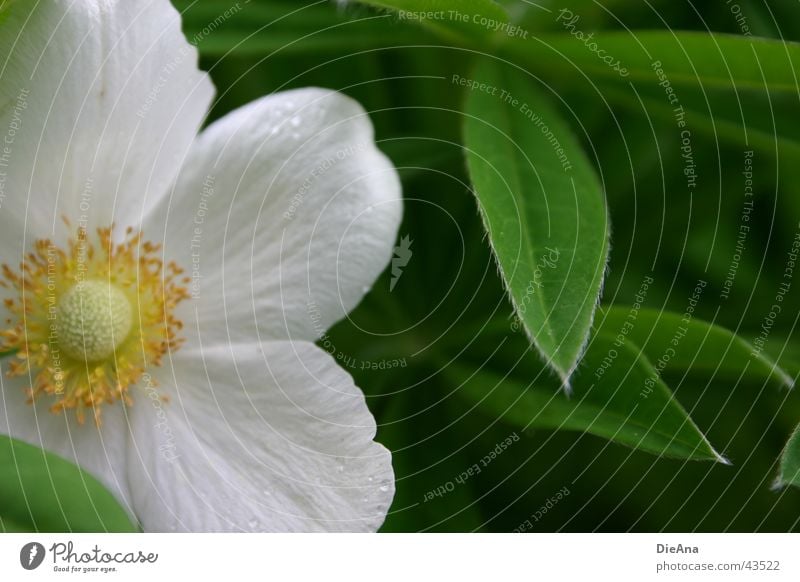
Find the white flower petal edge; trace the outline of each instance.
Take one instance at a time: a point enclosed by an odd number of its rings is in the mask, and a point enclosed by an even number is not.
[[[375,531],[383,521],[393,498],[394,488],[390,452],[373,441],[376,426],[360,390],[328,354],[308,342],[280,342],[244,345],[218,346],[200,350],[186,349],[175,352],[171,364],[157,369],[161,391],[170,397],[169,404],[141,401],[131,409],[132,440],[128,458],[132,502],[145,531]]]
[[[165,0],[42,0],[5,2],[0,21],[0,138],[8,148],[0,220],[16,245],[3,251],[3,260],[15,265],[19,261],[23,243],[64,233],[61,217],[66,215],[76,228],[83,217],[91,230],[116,222],[118,226],[138,225],[144,212],[168,189],[207,112],[214,90],[207,74],[197,69],[197,50],[183,37],[179,13]]]
[[[401,189],[396,170],[375,145],[372,124],[363,108],[350,98],[333,91],[312,88],[284,92],[265,97],[236,110],[206,129],[190,152],[171,197],[164,200],[144,230],[158,229],[157,237],[165,236],[165,255],[191,270],[192,313],[185,311],[187,320],[196,317],[204,327],[225,328],[232,340],[247,342],[281,338],[315,340],[357,304],[389,261],[402,214]]]
[[[126,460],[129,446],[128,427],[125,417],[126,411],[119,405],[106,408],[104,424],[100,428],[90,422],[79,425],[74,414],[53,415],[49,410],[50,403],[43,399],[33,406],[27,403],[26,389],[30,386],[30,379],[26,376],[11,378],[5,376],[7,366],[1,365],[0,373],[0,434],[5,434],[56,454],[77,465],[100,481],[115,496],[134,522],[136,522],[130,500]],[[6,479],[14,478],[5,474]]]

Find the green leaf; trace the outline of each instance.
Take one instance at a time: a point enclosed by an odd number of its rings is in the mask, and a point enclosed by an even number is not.
[[[136,532],[138,529],[112,495],[93,477],[60,457],[28,444],[5,436],[0,436],[0,474],[4,475],[0,483],[0,518],[4,526],[15,530],[59,532]]]
[[[379,47],[396,46],[419,42],[419,37],[415,37],[395,31],[370,30],[364,31],[362,27],[348,27],[343,29],[304,33],[291,31],[265,32],[255,34],[249,31],[220,31],[198,45],[201,55],[206,57],[223,56],[267,56],[329,53],[334,54],[349,53]]]
[[[252,3],[233,6],[225,2],[197,2],[193,0],[179,0],[174,3],[182,14],[183,28],[189,42],[197,47],[203,57],[236,56],[282,56],[325,52],[331,54],[351,53],[364,49],[409,44],[420,41],[421,30],[395,26],[388,15],[370,15],[360,18],[349,18],[344,12],[334,10],[331,6],[316,4],[302,6],[295,2],[273,1],[267,4]]]
[[[31,530],[30,525],[18,523],[11,519],[0,515],[0,533],[21,533],[30,532]]]
[[[401,21],[420,24],[456,42],[462,42],[476,39],[483,40],[494,35],[509,36],[508,15],[502,7],[489,0],[361,0],[361,3],[395,11]]]
[[[687,92],[682,96],[680,105],[683,109],[686,126],[711,138],[748,146],[766,155],[788,161],[800,154],[800,133],[794,124],[782,124],[777,121],[793,114],[794,103],[785,95],[753,91],[740,91],[735,95],[720,89],[707,89],[702,94],[698,92]],[[636,92],[617,84],[606,83],[600,85],[598,89],[604,97],[627,108],[645,112],[649,115],[664,122],[676,124],[676,110],[664,97],[652,88],[638,86]]]
[[[800,60],[800,43],[736,35],[700,32],[646,31],[620,32],[599,32],[582,29],[579,20],[566,33],[539,36],[532,42],[540,44],[538,48],[533,47],[530,40],[516,39],[507,46],[510,52],[533,64],[537,70],[549,67],[557,67],[572,74],[584,74],[593,79],[611,79],[656,84],[662,81],[657,74],[656,68],[662,69],[671,85],[676,88],[687,87],[696,90],[701,88],[752,89],[765,89],[795,93],[799,90],[795,64]],[[601,56],[620,64],[629,74],[625,75],[602,60]]]
[[[608,219],[602,190],[593,169],[569,127],[523,71],[505,67],[485,58],[480,62],[473,79],[479,85],[469,91],[466,106],[465,140],[469,170],[491,245],[516,311],[525,329],[538,349],[564,382],[568,382],[586,344],[601,286],[608,253]]]
[[[726,329],[685,315],[643,308],[602,307],[597,316],[598,329],[619,343],[630,343],[641,350],[649,359],[666,372],[682,373],[687,371],[701,374],[709,378],[724,379],[732,382],[747,381],[755,383],[772,382],[783,387],[792,387],[793,379],[762,351]]]
[[[800,488],[800,425],[798,425],[787,443],[782,455],[777,483],[777,486],[792,485]]]
[[[629,345],[614,347],[614,337],[598,334],[593,337],[579,369],[574,376],[574,394],[568,397],[525,364],[502,374],[495,371],[499,366],[483,365],[474,370],[460,362],[449,366],[447,370],[459,384],[456,393],[521,430],[532,428],[581,431],[605,438],[614,442],[661,456],[692,460],[712,460],[724,463],[729,462],[717,453],[674,396],[645,356]]]
[[[5,0],[0,6],[0,25],[5,21],[9,14],[10,9],[12,6],[12,4],[17,2],[20,0]]]
[[[680,105],[683,109],[685,124],[693,133],[702,134],[712,140],[737,144],[756,151],[759,157],[773,167],[762,169],[761,174],[775,173],[785,195],[779,196],[779,217],[792,231],[796,226],[796,217],[800,212],[800,198],[797,194],[797,185],[800,181],[800,173],[795,162],[800,156],[800,127],[796,124],[780,122],[796,115],[797,95],[769,90],[738,90],[735,94],[729,90],[708,88],[703,91],[682,91]],[[664,97],[660,87],[639,86],[634,88],[608,82],[599,85],[598,90],[609,101],[676,127],[676,110]]]

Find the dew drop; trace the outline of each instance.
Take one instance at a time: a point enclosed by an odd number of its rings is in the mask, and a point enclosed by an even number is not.
[[[290,125],[293,127],[299,127],[301,123],[301,121],[300,117],[296,116],[290,119]]]
[[[389,489],[389,487],[385,485],[379,487],[379,491],[383,492],[387,492]]]

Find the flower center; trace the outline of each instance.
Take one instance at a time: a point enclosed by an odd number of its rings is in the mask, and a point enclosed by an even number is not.
[[[57,313],[57,327],[58,343],[67,356],[75,359],[96,362],[112,356],[117,348],[128,336],[132,325],[132,309],[129,301],[123,292],[115,286],[99,281],[87,281],[78,283],[68,290],[59,303]]]
[[[43,396],[51,399],[51,411],[56,414],[73,408],[81,424],[88,410],[99,424],[102,405],[121,401],[128,405],[134,403],[130,391],[151,367],[160,365],[164,354],[181,346],[183,340],[177,336],[183,324],[173,315],[177,305],[190,296],[186,287],[190,281],[174,263],[164,264],[159,256],[160,246],[143,240],[129,228],[124,243],[112,242],[112,228],[98,229],[95,237],[89,237],[85,229],[79,228],[76,237],[69,240],[67,248],[60,248],[47,240],[37,240],[32,252],[26,254],[17,271],[3,264],[0,285],[12,291],[12,297],[4,301],[10,316],[6,326],[0,325],[0,352],[15,352],[7,367],[8,376],[26,376],[33,379],[28,391],[31,402]],[[148,373],[148,396],[152,393],[155,381]]]

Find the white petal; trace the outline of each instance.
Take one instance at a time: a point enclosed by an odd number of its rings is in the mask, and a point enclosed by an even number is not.
[[[329,355],[307,342],[271,342],[263,344],[221,346],[198,351],[183,349],[174,354],[173,365],[157,369],[162,391],[170,397],[168,404],[139,398],[132,408],[133,446],[129,454],[129,473],[134,507],[146,531],[375,531],[383,521],[394,494],[390,452],[373,441],[376,425],[366,406],[363,394]]]
[[[99,428],[90,416],[82,425],[77,422],[74,411],[70,410],[63,414],[53,414],[48,410],[52,402],[46,397],[40,398],[35,405],[28,404],[25,389],[31,384],[27,376],[8,378],[3,366],[0,377],[0,434],[5,434],[56,454],[82,468],[100,481],[116,498],[133,518],[133,513],[129,499],[127,470],[128,426],[124,407],[119,404],[104,407],[102,413],[102,423]],[[3,478],[14,478],[7,475]]]
[[[400,184],[395,169],[374,144],[372,123],[360,105],[342,94],[320,89],[303,89],[276,94],[251,103],[210,126],[201,135],[182,169],[173,198],[154,215],[153,225],[165,234],[165,254],[175,259],[193,279],[192,291],[196,298],[192,305],[205,327],[216,327],[237,341],[254,341],[256,320],[261,339],[316,339],[332,324],[353,309],[389,261],[402,212]]]
[[[197,69],[197,53],[181,33],[179,15],[168,0],[41,0],[5,3],[0,21],[0,141],[3,165],[0,220],[21,235],[24,224],[27,239],[51,236],[62,229],[61,216],[69,216],[75,229],[84,217],[90,230],[109,225],[113,219],[119,225],[138,225],[143,212],[168,190],[179,164],[199,129],[214,92],[207,75]],[[17,251],[10,259],[17,263]]]

